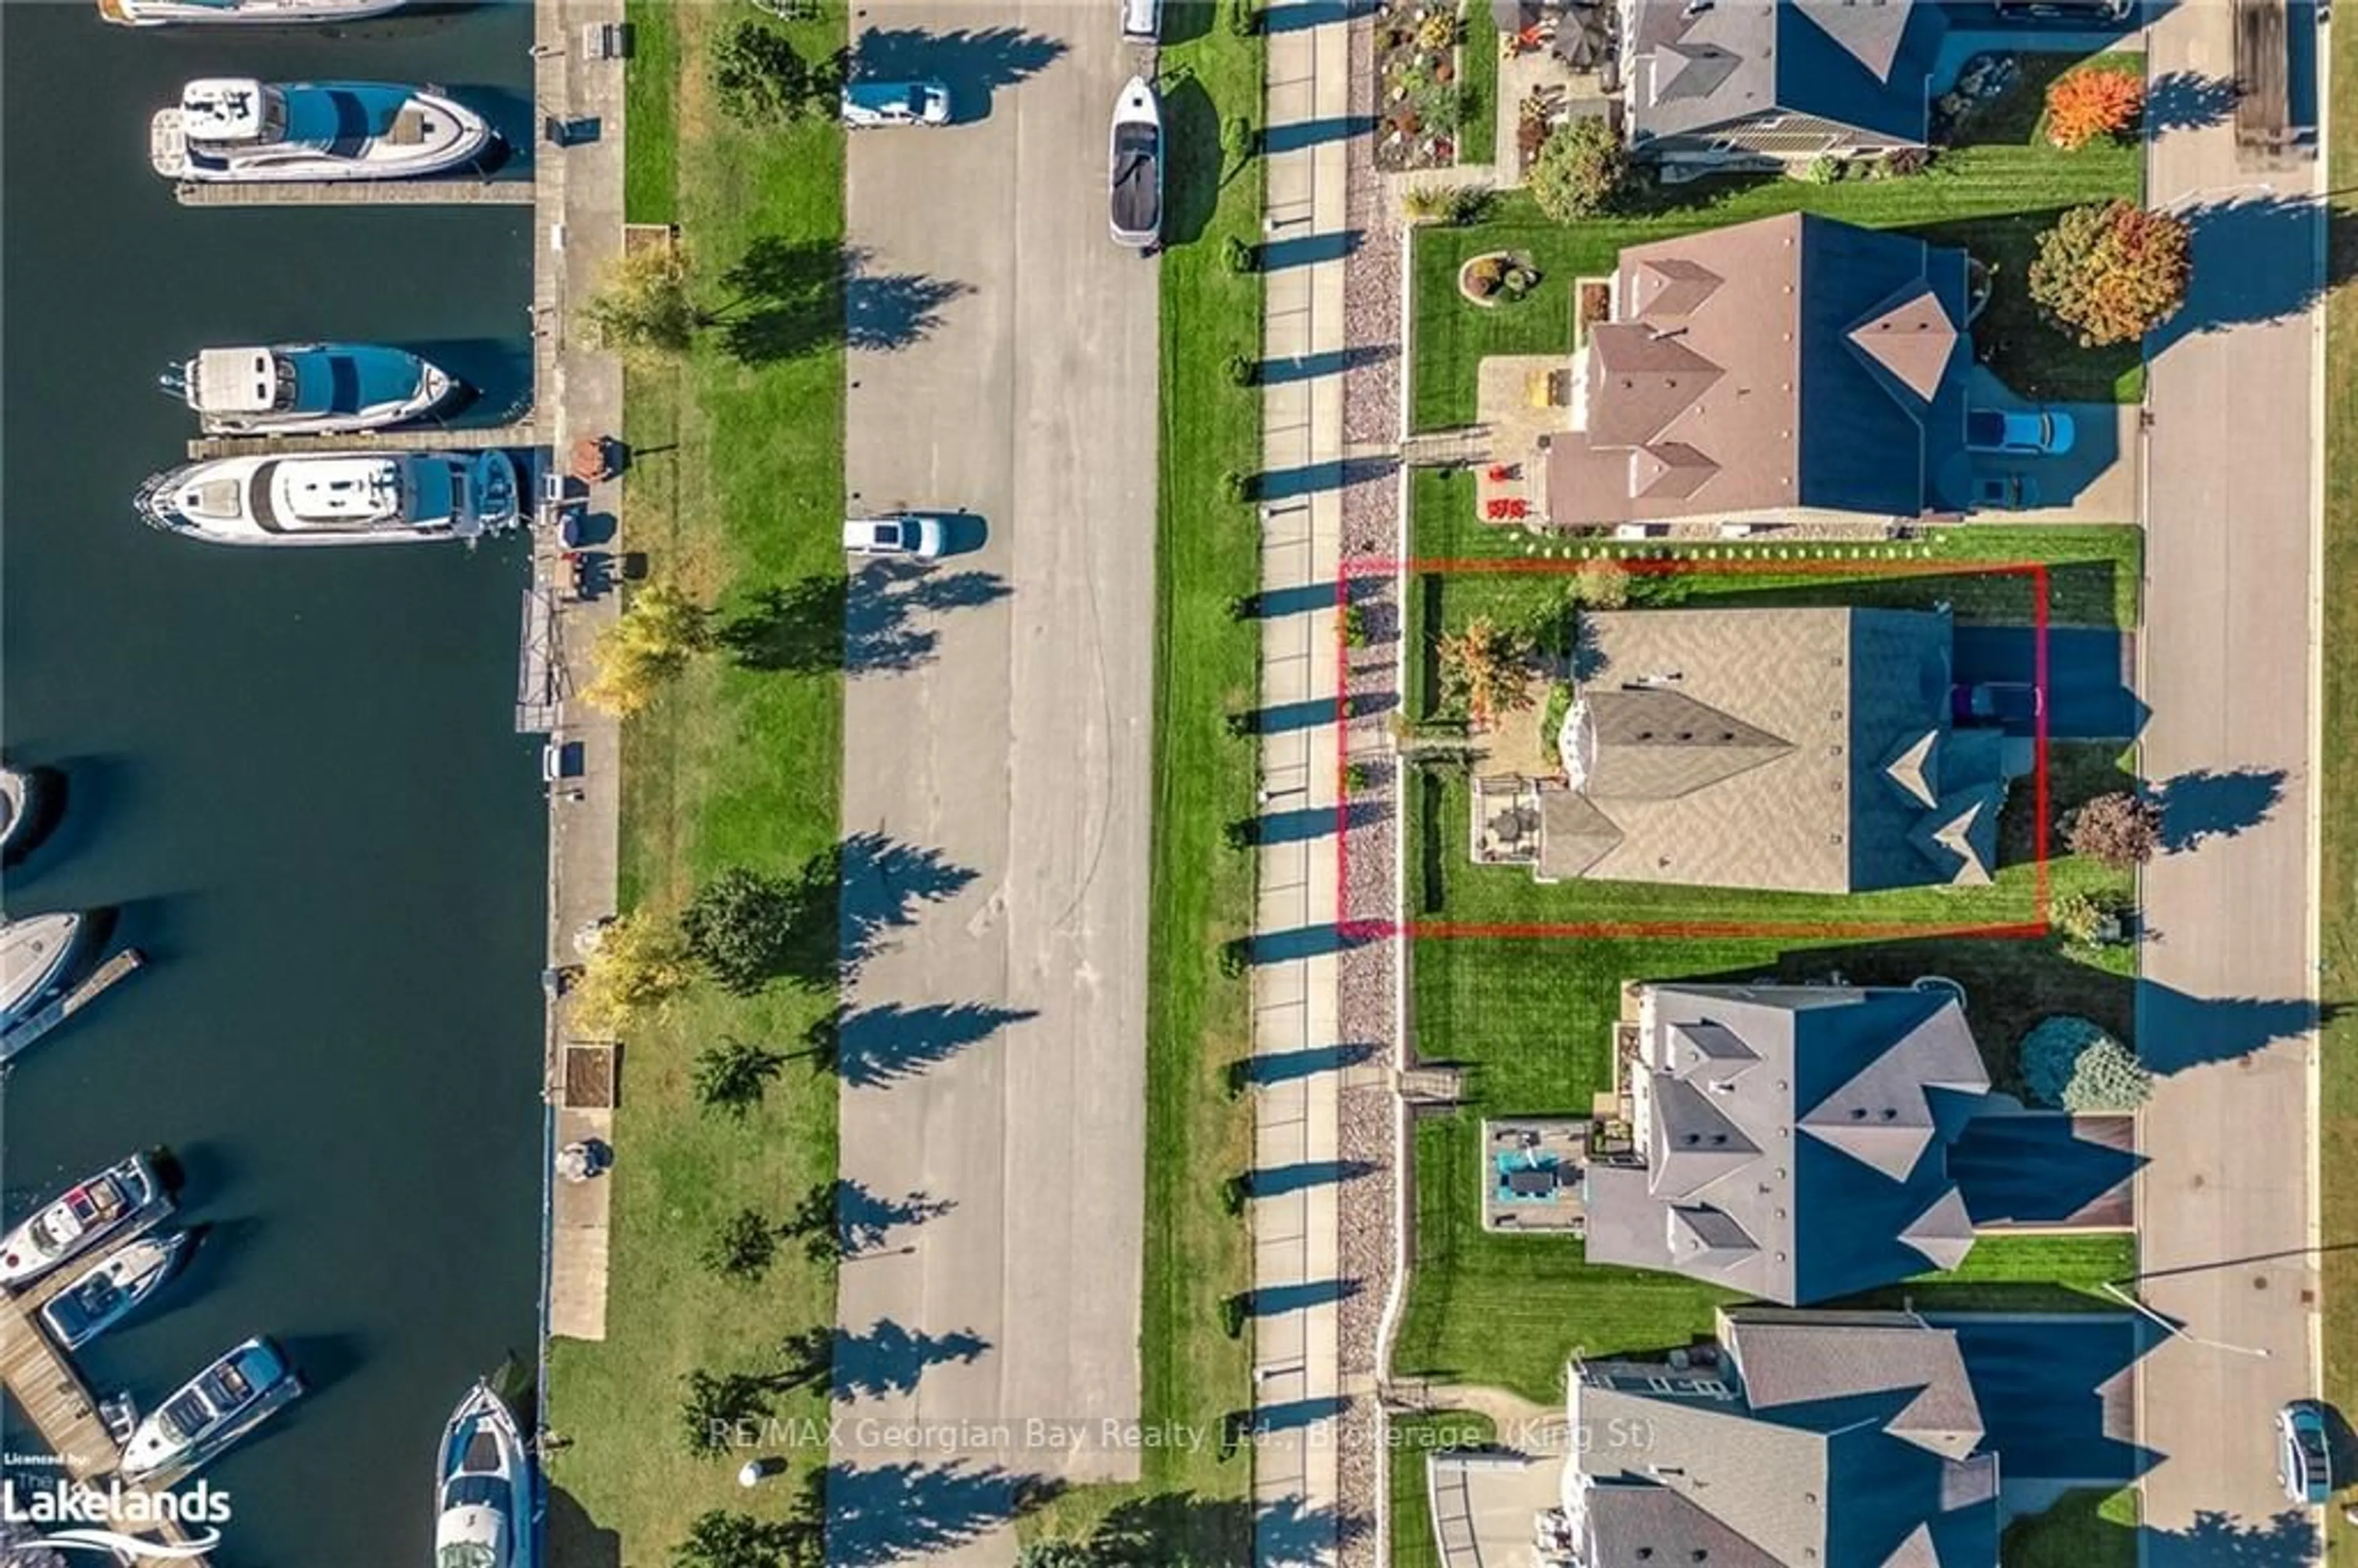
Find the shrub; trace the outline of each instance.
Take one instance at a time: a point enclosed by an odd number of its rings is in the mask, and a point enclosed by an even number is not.
[[[1239,275],[1251,274],[1259,268],[1259,255],[1258,249],[1238,236],[1232,234],[1226,237],[1222,253],[1224,265],[1230,273]]]
[[[2135,341],[2170,318],[2183,303],[2191,271],[2189,227],[2181,219],[2118,200],[2071,209],[2041,238],[2028,274],[2028,294],[2057,323],[2075,334],[2082,347]]]
[[[693,981],[692,962],[675,924],[643,910],[622,915],[603,927],[597,946],[589,954],[573,993],[574,1026],[590,1038],[610,1038],[624,1026],[656,1011]]]
[[[1241,1215],[1250,1196],[1250,1185],[1249,1178],[1240,1174],[1231,1174],[1223,1181],[1220,1191],[1223,1212],[1231,1217]]]
[[[2159,847],[2163,815],[2158,802],[2124,792],[2115,792],[2093,797],[2065,816],[2062,825],[2070,851],[2116,870],[2126,870],[2147,862]]]
[[[767,1085],[783,1068],[786,1057],[762,1045],[726,1035],[699,1053],[693,1068],[692,1087],[698,1104],[708,1110],[719,1110],[741,1120],[763,1097]]]
[[[1224,977],[1234,979],[1245,974],[1250,964],[1251,953],[1249,942],[1244,938],[1233,938],[1222,944],[1218,957],[1219,970]]]
[[[689,297],[690,255],[686,246],[676,243],[625,250],[605,265],[596,291],[581,307],[582,325],[599,348],[642,364],[679,357],[688,350],[706,319]]]
[[[1252,37],[1259,31],[1261,18],[1258,0],[1227,0],[1225,15],[1228,29],[1233,36],[1241,38]]]
[[[2051,918],[2053,925],[2073,942],[2085,946],[2119,938],[2107,936],[2107,931],[2115,931],[2128,911],[2128,898],[2115,890],[2107,889],[2091,892],[2074,890],[2061,894],[2054,903]]]
[[[716,37],[708,62],[715,100],[725,114],[745,122],[777,124],[835,110],[840,73],[838,62],[806,62],[785,34],[759,20],[746,17]]]
[[[582,692],[584,700],[602,711],[626,717],[648,706],[663,684],[683,668],[692,654],[710,645],[711,634],[708,615],[674,585],[658,579],[633,591],[622,614],[600,633],[592,649],[596,673]]]
[[[2026,1034],[2018,1046],[2019,1066],[2027,1091],[2037,1102],[2076,1112],[2132,1111],[2151,1095],[2151,1074],[2127,1046],[2085,1018],[2060,1014],[2043,1021]]]
[[[708,1242],[700,1258],[707,1270],[736,1282],[748,1283],[758,1281],[773,1262],[777,1249],[777,1230],[757,1211],[747,1207],[730,1217]]]
[[[698,888],[681,917],[680,929],[687,950],[725,989],[737,995],[751,995],[780,969],[804,919],[803,897],[796,882],[739,866],[726,868]]]
[[[1478,297],[1488,298],[1499,291],[1508,270],[1508,263],[1498,256],[1485,256],[1476,260],[1466,268],[1466,280],[1468,290]]]
[[[1226,601],[1225,608],[1228,616],[1231,621],[1241,622],[1255,618],[1259,611],[1259,596],[1255,594],[1230,595]]]
[[[1376,776],[1374,769],[1368,763],[1356,762],[1347,764],[1344,771],[1344,784],[1347,793],[1357,795],[1367,792],[1374,784]]]
[[[1223,825],[1222,837],[1224,844],[1232,850],[1246,850],[1254,847],[1256,840],[1256,825],[1251,817],[1232,818]]]
[[[1454,11],[1444,8],[1435,10],[1418,24],[1413,38],[1418,48],[1428,52],[1449,49],[1455,45],[1458,35],[1458,22]]]
[[[1221,1319],[1224,1335],[1230,1339],[1239,1338],[1249,1311],[1249,1296],[1243,1292],[1224,1297],[1221,1303]]]
[[[1225,499],[1233,503],[1240,503],[1250,500],[1252,496],[1252,481],[1250,477],[1237,470],[1231,470],[1224,472],[1221,478],[1221,491]]]
[[[1488,725],[1498,715],[1528,707],[1531,700],[1531,673],[1528,663],[1531,648],[1526,635],[1498,624],[1489,616],[1475,616],[1460,633],[1444,634],[1437,640],[1443,683],[1452,699],[1462,703],[1469,718],[1478,725]]]
[[[1822,154],[1794,172],[1796,177],[1806,182],[1815,184],[1830,184],[1843,181],[1847,172],[1847,164],[1844,159],[1832,154]]]
[[[1228,117],[1223,124],[1221,134],[1221,147],[1228,165],[1230,168],[1239,168],[1249,160],[1258,148],[1258,135],[1250,120],[1241,114]]]
[[[1924,147],[1898,147],[1886,151],[1876,166],[1882,174],[1895,178],[1907,178],[1921,173],[1930,167],[1932,160],[1931,150]]]
[[[1240,387],[1250,387],[1258,380],[1259,369],[1257,362],[1246,354],[1230,354],[1226,362],[1227,373],[1231,384]]]
[[[1623,609],[1630,601],[1632,574],[1616,559],[1608,557],[1598,557],[1584,561],[1573,579],[1573,599],[1580,605],[1597,610]]]
[[[1452,225],[1471,226],[1478,223],[1488,216],[1496,203],[1497,192],[1490,187],[1468,183],[1451,187],[1445,215]]]
[[[2048,139],[2060,149],[2076,150],[2099,137],[2118,137],[2132,129],[2144,111],[2145,85],[2140,76],[2124,70],[2083,70],[2062,75],[2049,86],[2046,102]]]
[[[1232,738],[1247,738],[1255,733],[1255,715],[1249,711],[1226,713],[1223,719],[1225,732]]]
[[[1346,646],[1353,648],[1366,647],[1370,639],[1367,615],[1363,606],[1354,603],[1346,606],[1341,614],[1341,628]]]
[[[1623,195],[1630,177],[1626,149],[1605,119],[1584,116],[1546,138],[1531,166],[1525,184],[1535,202],[1548,216],[1562,223],[1590,217],[1609,210]]]

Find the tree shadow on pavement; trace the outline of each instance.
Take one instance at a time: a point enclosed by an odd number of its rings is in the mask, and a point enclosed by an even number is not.
[[[2221,773],[2204,770],[2180,774],[2156,786],[2154,795],[2163,812],[2162,848],[2171,853],[2194,849],[2212,838],[2232,838],[2267,820],[2282,795],[2287,774],[2284,769],[2251,769]]]
[[[767,235],[755,241],[720,279],[729,301],[710,315],[729,355],[742,364],[758,365],[795,359],[838,344],[863,351],[890,351],[921,341],[939,326],[944,306],[972,290],[964,283],[918,275],[875,272],[871,252],[833,241],[791,241]]]
[[[824,1238],[831,1237],[836,1255],[848,1259],[882,1249],[892,1242],[896,1230],[915,1227],[949,1213],[956,1207],[955,1200],[935,1198],[920,1191],[896,1198],[885,1197],[855,1180],[843,1179],[814,1189],[798,1206],[795,1229]],[[806,1210],[811,1217],[806,1227],[801,1221]]]
[[[2278,1041],[2293,1038],[2313,1030],[2338,1014],[2342,1004],[2300,999],[2196,998],[2149,979],[2138,983],[2136,1047],[2141,1059],[2155,1074],[2167,1075],[2197,1065],[2247,1057]]]
[[[2338,259],[2331,255],[2322,277],[2316,260],[2325,209],[2316,200],[2255,195],[2194,206],[2180,213],[2190,229],[2191,274],[2184,304],[2147,339],[2147,354],[2158,354],[2182,337],[2283,319],[2309,310],[2343,274]]]
[[[2318,1561],[2323,1545],[2309,1513],[2288,1507],[2263,1519],[2249,1520],[2218,1510],[2197,1510],[2190,1525],[2180,1531],[2147,1526],[2141,1528],[2137,1561],[2146,1568],[2302,1568]]]
[[[916,616],[984,605],[1007,597],[1012,589],[1001,575],[982,570],[940,571],[914,561],[879,561],[846,577],[808,577],[788,586],[765,588],[718,626],[717,642],[740,667],[751,670],[809,675],[845,671],[855,675],[901,673],[922,666],[935,656],[940,639],[936,628],[916,623]]]
[[[913,1076],[996,1034],[1007,1026],[1036,1017],[1034,1010],[1003,1008],[977,1003],[929,1004],[909,1007],[891,1001],[864,1009],[839,1008],[812,1024],[806,1033],[810,1054],[849,1086],[870,1088]]]
[[[941,1464],[905,1462],[855,1465],[837,1463],[814,1475],[825,1498],[827,1560],[831,1568],[869,1568],[948,1551],[1001,1526],[1053,1498],[1062,1490],[1061,1484],[1048,1477],[1009,1471],[1003,1467],[954,1461]]]
[[[937,850],[911,846],[876,832],[851,835],[833,853],[839,894],[838,949],[840,974],[847,979],[876,952],[888,933],[914,924],[923,905],[947,900],[973,881],[978,872],[946,860]]]
[[[2144,127],[2147,136],[2160,132],[2200,129],[2223,123],[2234,107],[2239,95],[2234,82],[2230,79],[2183,70],[2169,71],[2154,79],[2148,87],[2144,113]]]
[[[1066,40],[1011,26],[982,29],[865,28],[851,48],[851,68],[854,78],[869,80],[930,80],[939,81],[947,92],[953,124],[966,124],[989,115],[998,89],[1016,85],[1043,70],[1068,51]]]
[[[948,1363],[971,1364],[990,1347],[989,1340],[966,1329],[941,1336],[914,1332],[890,1320],[882,1320],[861,1334],[837,1327],[833,1332],[831,1388],[835,1398],[879,1397],[914,1391],[925,1369]]]

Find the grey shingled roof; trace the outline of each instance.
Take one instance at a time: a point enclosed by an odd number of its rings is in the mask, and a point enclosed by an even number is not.
[[[1908,518],[1963,504],[1932,483],[1963,449],[1966,367],[1964,252],[1809,214],[1788,214],[1626,249],[1619,257],[1615,319],[1591,327],[1584,357],[1585,428],[1554,435],[1547,449],[1546,504],[1552,522],[1579,524],[1820,509]]]
[[[1947,1150],[1989,1087],[1988,1075],[1957,1000],[1944,990],[1660,986],[1646,989],[1637,1057],[1627,1069],[1641,1122],[1643,1166],[1592,1165],[1585,1183],[1588,1260],[1670,1271],[1785,1304],[1831,1299],[1961,1261],[1974,1235],[1947,1170]]]
[[[1800,114],[1853,128],[1862,142],[1924,143],[1929,130],[1928,77],[1945,29],[1941,6],[1931,0],[1723,0],[1699,5],[1688,0],[1638,0],[1628,66],[1633,146],[1665,137],[1704,136],[1769,114]]]
[[[1640,1568],[1705,1563],[1718,1568],[1988,1568],[1996,1562],[1996,1457],[1982,1451],[1985,1426],[1955,1334],[1901,1313],[1794,1314],[1745,1308],[1720,1314],[1721,1365],[1676,1368],[1656,1362],[1595,1361],[1580,1365],[1573,1387],[1576,1516],[1590,1564]]]
[[[1576,764],[1566,787],[1543,788],[1539,875],[1553,881],[1572,877],[1827,892],[1987,881],[1995,869],[2004,784],[1996,746],[1922,742],[1951,734],[1951,623],[1941,614],[1837,608],[1768,610],[1660,610],[1584,613],[1581,625],[1585,666],[1574,708]]]

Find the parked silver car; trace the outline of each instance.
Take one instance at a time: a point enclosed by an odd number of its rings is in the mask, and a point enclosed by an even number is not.
[[[930,559],[941,556],[945,546],[945,531],[939,518],[913,512],[845,520],[843,532],[844,548],[853,555],[870,557],[897,557]]]

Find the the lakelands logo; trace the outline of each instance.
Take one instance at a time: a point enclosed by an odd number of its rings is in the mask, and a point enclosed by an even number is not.
[[[14,1480],[0,1482],[0,1521],[39,1532],[9,1544],[124,1556],[135,1561],[168,1562],[195,1559],[217,1547],[233,1512],[228,1496],[200,1480],[181,1492],[147,1492],[113,1481],[103,1487],[61,1479],[35,1487],[23,1487]],[[177,1526],[181,1541],[167,1541],[140,1533],[165,1525]]]

